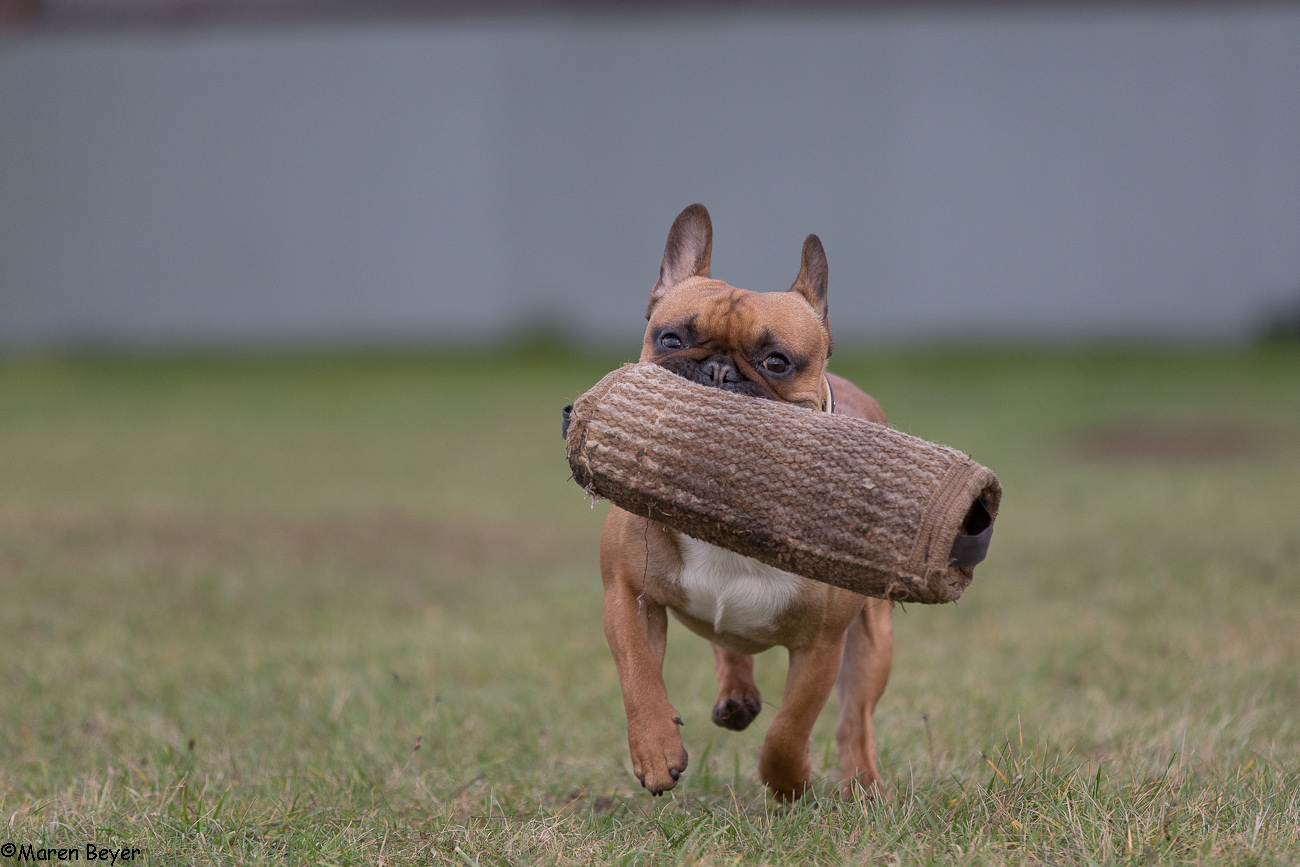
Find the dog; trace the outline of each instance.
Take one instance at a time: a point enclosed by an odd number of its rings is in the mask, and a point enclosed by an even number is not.
[[[632,770],[643,786],[657,796],[675,787],[689,761],[678,730],[683,722],[668,697],[662,672],[669,610],[685,627],[712,643],[719,690],[711,721],[724,728],[743,731],[761,712],[762,700],[753,675],[753,655],[779,645],[788,649],[790,662],[782,697],[759,754],[758,771],[767,789],[782,802],[798,799],[811,784],[810,733],[834,686],[839,685],[840,717],[837,732],[844,795],[860,787],[871,797],[881,793],[872,715],[888,681],[892,657],[892,603],[800,577],[697,540],[613,506],[601,531],[600,564],[604,587],[603,626],[617,669],[625,706]],[[641,361],[655,363],[694,382],[760,398],[886,423],[880,404],[850,382],[825,370],[832,346],[827,304],[827,261],[816,234],[805,239],[799,273],[789,291],[760,293],[739,289],[711,277],[712,222],[704,205],[692,204],[679,214],[669,232],[659,276],[649,297]]]

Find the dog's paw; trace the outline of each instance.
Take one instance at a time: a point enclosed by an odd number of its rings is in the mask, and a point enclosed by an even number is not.
[[[761,700],[758,694],[740,693],[721,698],[712,711],[712,720],[717,726],[736,731],[743,731],[761,712]]]
[[[811,779],[806,780],[781,782],[771,781],[766,783],[767,790],[781,803],[789,804],[799,799],[811,785]]]
[[[878,803],[887,799],[881,780],[878,776],[868,776],[864,773],[860,775],[842,780],[836,789],[839,797],[848,801],[856,801],[860,799],[865,803]]]
[[[812,784],[812,771],[810,759],[805,751],[800,755],[782,755],[765,744],[760,751],[758,767],[760,778],[772,795],[782,802],[788,803],[799,799]]]
[[[634,774],[644,787],[657,797],[674,788],[688,764],[688,756],[677,729],[681,719],[675,715],[667,727],[659,726],[656,731],[647,731],[635,735],[629,731],[629,744]]]

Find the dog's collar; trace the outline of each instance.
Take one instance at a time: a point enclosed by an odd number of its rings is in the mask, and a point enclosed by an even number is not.
[[[835,409],[835,404],[833,392],[828,378],[823,374],[821,382],[822,386],[822,411],[829,413],[834,413]]]

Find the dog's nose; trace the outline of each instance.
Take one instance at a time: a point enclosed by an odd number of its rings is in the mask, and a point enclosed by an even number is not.
[[[704,384],[716,387],[720,387],[726,384],[736,383],[740,381],[739,373],[733,360],[728,356],[719,354],[709,358],[699,367]]]

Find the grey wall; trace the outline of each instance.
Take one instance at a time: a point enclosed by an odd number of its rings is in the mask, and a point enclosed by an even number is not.
[[[949,334],[1238,336],[1250,328],[1263,306],[1300,288],[1300,5],[1128,9],[830,13],[793,16],[715,13],[704,17],[549,17],[264,29],[7,34],[0,37],[0,345],[389,336],[412,338],[497,332],[531,321],[556,321],[634,342],[671,218],[692,200],[707,203],[715,220],[714,274],[746,288],[786,288],[795,275],[803,235],[819,232],[830,255],[832,321],[839,335],[910,337]]]

